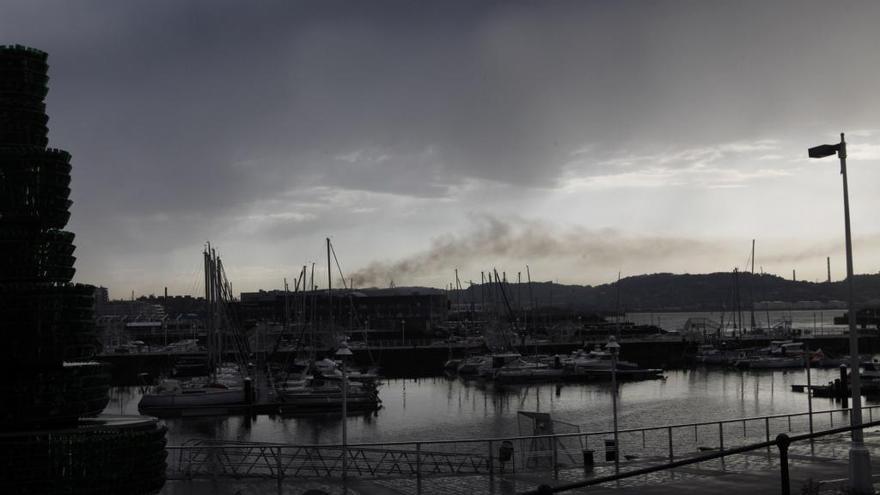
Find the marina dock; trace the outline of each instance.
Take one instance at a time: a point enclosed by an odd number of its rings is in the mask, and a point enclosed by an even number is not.
[[[352,347],[353,360],[356,365],[379,365],[387,377],[429,376],[437,374],[450,355],[460,357],[487,351],[482,344],[449,344],[438,340],[434,342],[427,341],[405,345],[398,343]],[[625,338],[620,341],[624,349],[622,357],[652,368],[679,368],[688,364],[688,356],[694,352],[697,343],[672,333],[653,337]],[[205,357],[205,353],[184,353],[145,352],[141,353],[103,353],[96,358],[113,365],[114,377],[125,383],[137,383],[137,373],[146,372],[154,375],[173,364],[177,359]],[[600,346],[607,342],[607,336],[597,336],[566,342],[529,342],[514,348],[523,355],[540,354],[566,354],[586,346]],[[846,353],[848,348],[848,336],[842,333],[800,337],[793,340],[808,342],[811,349],[819,349],[840,354]],[[765,347],[776,337],[755,335],[749,335],[739,339],[725,339],[716,341],[717,345],[732,349],[748,347]],[[880,339],[867,332],[859,338],[860,349],[865,353],[880,352]],[[276,360],[285,360],[293,351],[280,350],[275,356]]]

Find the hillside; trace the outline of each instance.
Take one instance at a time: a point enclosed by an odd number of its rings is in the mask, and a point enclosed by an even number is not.
[[[531,297],[537,306],[552,306],[583,310],[597,310],[612,311],[618,307],[618,293],[620,300],[620,308],[629,311],[715,310],[735,307],[738,289],[740,305],[748,308],[752,301],[782,301],[792,303],[799,301],[816,301],[820,303],[847,300],[847,288],[845,282],[819,283],[789,280],[773,275],[754,275],[742,273],[681,274],[659,273],[627,277],[617,282],[595,286],[563,285],[550,282],[532,282]],[[856,275],[855,280],[856,305],[880,305],[880,275]],[[491,286],[475,285],[458,293],[450,293],[452,302],[480,302],[491,298]],[[506,295],[513,302],[519,300],[525,306],[530,299],[528,284],[505,284]],[[496,288],[496,297],[501,297]]]

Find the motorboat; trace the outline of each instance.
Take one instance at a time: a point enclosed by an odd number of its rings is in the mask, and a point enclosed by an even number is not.
[[[728,365],[736,361],[739,353],[736,351],[719,349],[711,344],[705,344],[699,346],[693,360],[697,363],[707,365]]]
[[[457,373],[461,376],[471,376],[478,375],[481,369],[491,365],[491,358],[488,356],[481,355],[479,356],[473,356],[468,358],[461,362],[457,369]]]
[[[491,378],[497,370],[509,363],[522,358],[521,354],[514,352],[500,352],[498,353],[469,357],[460,364],[457,371],[460,376],[479,376],[485,378]]]
[[[493,380],[499,383],[519,383],[526,382],[555,380],[562,379],[566,371],[560,367],[554,367],[546,363],[532,360],[518,359],[504,365],[494,371]]]
[[[763,369],[795,369],[804,367],[804,361],[803,357],[764,356],[759,356],[736,361],[735,366],[742,369],[750,369],[754,370]]]
[[[737,360],[734,364],[737,368],[758,370],[759,369],[793,369],[805,367],[804,346],[803,342],[795,342],[788,340],[786,341],[772,341],[770,346],[755,354]]]

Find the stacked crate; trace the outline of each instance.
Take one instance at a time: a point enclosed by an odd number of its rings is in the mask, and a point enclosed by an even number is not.
[[[164,427],[151,419],[82,419],[99,415],[108,403],[109,375],[105,365],[90,360],[100,349],[93,315],[94,287],[71,282],[75,273],[74,234],[64,230],[70,216],[70,153],[48,147],[48,131],[44,100],[48,91],[47,56],[44,52],[17,45],[0,47],[0,327],[3,340],[0,351],[0,493],[79,493],[77,486],[90,493],[146,493],[161,488],[164,475]],[[142,488],[131,492],[129,485],[118,485],[120,474],[129,474],[119,462],[119,449],[133,448],[131,455],[137,459],[143,453],[146,464],[137,467],[138,473],[149,472],[148,480],[127,480]],[[107,463],[113,479],[99,483],[100,463]]]

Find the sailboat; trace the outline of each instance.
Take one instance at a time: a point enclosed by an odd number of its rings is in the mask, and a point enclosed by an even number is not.
[[[308,360],[295,360],[287,365],[282,378],[276,382],[276,394],[282,402],[280,409],[283,414],[330,412],[338,410],[345,401],[348,411],[371,411],[377,409],[380,403],[377,388],[378,376],[371,372],[353,372],[343,373],[339,362],[326,357],[318,360],[315,355],[316,332],[314,326],[315,318],[311,317],[308,325],[302,324],[303,331],[309,329],[310,355]],[[333,322],[334,318],[331,267],[331,253],[336,258],[329,237],[327,241],[328,290],[328,334],[335,335]],[[337,345],[347,347],[347,339],[343,338],[342,343]],[[313,312],[316,306],[314,296],[312,297]],[[309,287],[314,287],[314,273]],[[305,269],[301,275],[305,283]],[[307,336],[303,333],[300,340]]]
[[[240,405],[249,402],[249,391],[244,377],[247,371],[245,342],[235,328],[232,332],[227,331],[235,325],[227,310],[227,304],[232,298],[232,292],[221,261],[209,244],[204,252],[206,310],[207,314],[206,322],[208,345],[208,362],[211,370],[210,376],[195,378],[185,381],[174,379],[165,379],[143,395],[138,405],[139,411],[160,415],[192,408]],[[223,362],[226,347],[230,340],[239,359],[238,363]]]

